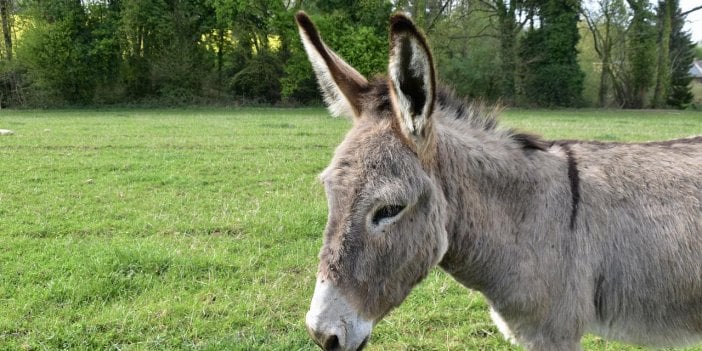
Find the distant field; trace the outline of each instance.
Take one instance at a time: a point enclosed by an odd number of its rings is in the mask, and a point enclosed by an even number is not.
[[[346,120],[329,118],[323,109],[245,109],[227,110],[193,109],[185,110],[0,111],[0,127],[16,131],[14,136],[0,137],[0,350],[311,350],[314,346],[305,334],[303,320],[313,289],[317,255],[326,218],[326,199],[315,179],[351,124]],[[478,293],[467,291],[438,269],[410,295],[407,301],[376,327],[369,350],[517,350],[504,341],[488,318],[486,304]],[[656,140],[702,134],[702,112],[540,111],[505,111],[504,124],[544,135],[548,138],[578,138],[624,141]],[[636,350],[588,336],[586,350]]]

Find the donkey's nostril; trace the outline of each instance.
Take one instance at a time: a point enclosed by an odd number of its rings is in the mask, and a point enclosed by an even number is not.
[[[314,330],[308,326],[306,326],[307,328],[308,333],[312,339],[318,346],[322,348],[324,347],[321,340],[324,338],[323,333]]]
[[[335,335],[330,335],[324,342],[323,349],[327,351],[334,351],[341,350],[341,349],[338,337]]]

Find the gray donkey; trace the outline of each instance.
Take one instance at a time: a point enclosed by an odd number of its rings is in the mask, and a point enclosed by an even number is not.
[[[361,350],[368,342],[372,327],[403,300],[436,264],[464,285],[480,292],[489,300],[493,321],[507,338],[529,350],[581,350],[580,339],[588,331],[613,339],[650,346],[685,345],[702,340],[702,137],[648,143],[628,144],[575,141],[550,141],[498,127],[492,111],[465,104],[436,83],[435,67],[427,42],[409,18],[398,14],[391,17],[388,77],[368,80],[326,47],[309,16],[299,12],[296,17],[302,40],[331,113],[352,118],[353,126],[320,177],[327,193],[329,210],[315,289],[306,323],[309,334],[324,350]]]

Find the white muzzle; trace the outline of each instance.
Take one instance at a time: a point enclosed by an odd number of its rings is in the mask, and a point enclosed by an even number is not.
[[[310,308],[306,316],[306,324],[308,332],[317,345],[327,351],[360,351],[368,341],[373,325],[373,321],[364,318],[351,306],[347,300],[331,282],[317,278],[316,284]]]

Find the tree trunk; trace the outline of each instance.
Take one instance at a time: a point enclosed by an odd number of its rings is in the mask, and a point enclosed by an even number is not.
[[[498,0],[499,31],[500,41],[501,69],[502,79],[501,89],[504,101],[507,105],[511,105],[514,101],[515,94],[516,36],[516,30],[517,26],[515,14],[515,5],[513,0],[508,9],[504,2]]]
[[[602,39],[602,43],[601,47],[602,51],[602,68],[600,80],[600,85],[598,93],[598,101],[599,107],[603,108],[607,106],[607,98],[609,90],[608,80],[613,78],[611,70],[612,66],[611,58],[613,45],[612,33],[612,18],[614,15],[614,7],[612,3],[607,3],[603,10],[605,19],[604,37]]]
[[[7,60],[12,62],[13,56],[13,52],[12,33],[10,19],[11,21],[12,0],[0,0],[0,21],[1,21]]]
[[[651,15],[650,10],[648,10],[648,0],[626,0],[632,12],[631,22],[628,31],[627,45],[629,70],[629,77],[626,90],[629,96],[625,100],[624,107],[639,109],[645,106],[647,93],[654,82],[656,61],[655,54],[655,28],[650,24],[649,19]]]
[[[602,64],[600,76],[600,83],[598,91],[598,107],[603,108],[607,106],[607,98],[609,89],[608,80],[611,76],[610,69],[611,59],[609,50],[607,50],[602,60]]]
[[[657,68],[656,81],[652,105],[653,108],[659,108],[664,107],[668,94],[670,83],[671,70],[670,57],[670,40],[672,29],[672,17],[673,11],[672,7],[673,5],[671,0],[663,0],[659,2],[659,34],[658,49]]]
[[[225,32],[224,28],[220,28],[216,31],[218,32],[217,63],[217,72],[218,82],[221,86],[223,79],[223,62],[224,56]]]
[[[493,8],[497,15],[500,44],[500,57],[501,61],[500,66],[501,73],[500,82],[500,88],[504,104],[511,105],[514,103],[516,93],[517,53],[517,35],[520,27],[517,22],[516,11],[517,5],[515,0],[500,0],[494,2]]]

